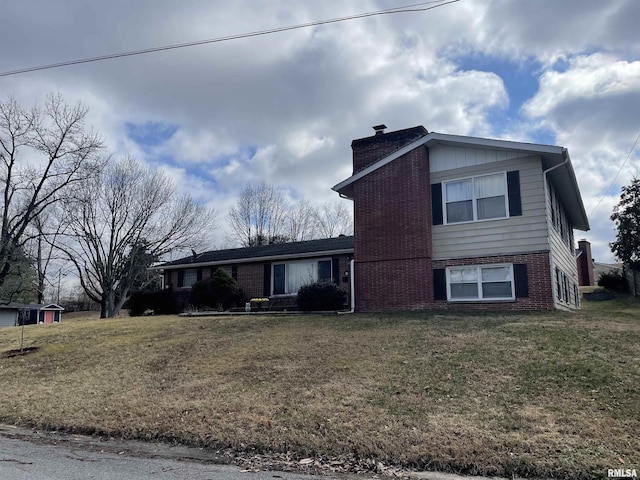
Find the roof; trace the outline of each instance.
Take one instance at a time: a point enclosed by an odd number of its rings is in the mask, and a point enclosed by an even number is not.
[[[49,304],[24,304],[17,302],[11,302],[7,304],[0,304],[0,309],[9,309],[32,310],[57,310],[61,311],[66,309],[58,305],[53,303]]]
[[[155,269],[170,269],[188,266],[195,267],[208,265],[242,263],[266,260],[313,257],[333,254],[352,253],[354,248],[354,236],[341,236],[333,238],[266,245],[210,251],[182,258],[153,267]]]
[[[445,134],[434,132],[430,132],[363,169],[331,188],[345,198],[353,198],[353,184],[358,180],[384,166],[420,146],[431,147],[439,144],[458,147],[467,147],[519,151],[540,156],[545,170],[557,167],[549,172],[549,176],[556,187],[574,227],[584,231],[589,230],[589,224],[568,152],[565,147],[520,142]],[[394,134],[392,132],[383,136]]]

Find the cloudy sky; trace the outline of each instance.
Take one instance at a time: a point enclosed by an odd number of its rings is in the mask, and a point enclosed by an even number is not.
[[[13,95],[24,105],[42,102],[48,92],[61,92],[69,102],[83,101],[90,109],[90,122],[105,138],[111,151],[118,155],[129,154],[169,172],[181,189],[216,208],[224,224],[226,212],[246,182],[264,180],[284,188],[291,201],[305,197],[313,202],[342,201],[329,188],[351,175],[351,139],[372,135],[371,126],[385,122],[391,131],[423,124],[430,131],[560,145],[569,149],[593,230],[575,234],[591,241],[596,261],[613,261],[608,245],[615,233],[609,218],[621,188],[640,167],[640,146],[632,147],[640,132],[640,1],[585,0],[462,0],[429,11],[377,16],[256,37],[9,76],[0,76],[0,95]],[[40,65],[227,36],[335,18],[408,5],[410,0],[299,1],[261,0],[116,0],[88,2],[84,0],[24,0],[3,3],[0,36],[0,73]],[[214,242],[224,243],[219,233]]]

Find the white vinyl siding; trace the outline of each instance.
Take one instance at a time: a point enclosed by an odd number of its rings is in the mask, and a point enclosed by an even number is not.
[[[532,153],[513,150],[497,150],[486,148],[456,147],[440,144],[429,148],[430,173],[445,172],[456,169],[470,167],[478,166],[522,158],[530,157]]]
[[[542,167],[540,156],[530,156],[525,158],[513,159],[490,164],[481,164],[469,167],[431,173],[430,184],[443,183],[443,193],[446,183],[453,180],[509,171],[519,171],[522,215],[469,223],[434,225],[432,231],[434,259],[446,259],[545,251],[549,250],[548,230]]]
[[[448,301],[502,301],[515,299],[513,268],[512,264],[498,264],[494,265],[485,265],[450,267],[446,268],[447,296]]]
[[[547,209],[548,226],[551,250],[550,254],[553,283],[554,301],[557,308],[571,310],[579,307],[579,297],[576,293],[578,284],[578,277],[575,253],[573,242],[573,229],[563,206],[555,192],[553,186],[549,184],[548,190]]]

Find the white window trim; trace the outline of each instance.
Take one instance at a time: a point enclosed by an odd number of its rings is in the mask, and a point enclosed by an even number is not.
[[[288,292],[281,294],[274,294],[275,284],[275,265],[285,264],[285,290],[288,285],[288,265],[291,264],[313,262],[315,263],[315,269],[316,279],[313,281],[317,281],[318,269],[318,263],[322,261],[329,261],[331,265],[331,278],[333,279],[334,274],[333,269],[333,262],[331,257],[321,257],[323,258],[299,259],[288,261],[279,261],[271,263],[271,281],[270,296],[281,297],[287,297],[296,296],[298,292]]]
[[[446,278],[447,300],[450,302],[494,302],[513,301],[516,299],[515,294],[515,284],[513,263],[503,263],[501,264],[463,265],[446,267]],[[508,267],[510,275],[509,279],[511,283],[511,297],[498,297],[482,298],[482,277],[481,272],[482,268],[491,268],[494,267]],[[471,268],[475,267],[478,271],[477,279],[478,291],[478,298],[452,298],[451,293],[450,269]]]
[[[508,201],[509,196],[506,171],[502,171],[467,177],[448,180],[442,182],[442,203],[443,225],[456,225],[491,221],[508,219],[510,216]],[[505,215],[504,217],[498,217],[487,219],[477,219],[477,199],[475,193],[475,179],[477,178],[496,175],[502,174],[504,183]],[[474,220],[472,220],[457,222],[448,222],[447,211],[446,185],[450,183],[454,183],[463,181],[470,180],[472,181],[472,207]]]

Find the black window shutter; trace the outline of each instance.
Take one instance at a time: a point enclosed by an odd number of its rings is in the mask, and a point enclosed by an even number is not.
[[[332,261],[332,273],[333,281],[336,285],[340,285],[340,275],[339,258],[333,258]]]
[[[509,216],[521,216],[522,214],[521,196],[520,187],[519,171],[511,171],[507,173],[508,200],[509,208]]]
[[[447,300],[446,282],[446,278],[445,269],[433,269],[433,280],[434,296],[434,300]]]
[[[198,281],[198,282],[202,280],[203,273],[202,268],[198,268],[197,271],[197,276],[196,281]]]
[[[528,275],[527,264],[513,264],[514,271],[515,293],[516,298],[525,298],[529,296],[528,287]]]
[[[232,265],[231,270],[231,275],[233,279],[237,281],[237,265]]]
[[[263,292],[264,297],[269,297],[271,293],[271,264],[267,262],[264,266]]]
[[[441,183],[431,184],[432,210],[432,221],[433,225],[443,225],[442,187]]]
[[[185,271],[181,270],[179,271],[178,272],[178,288],[182,288],[184,285],[184,272]]]

